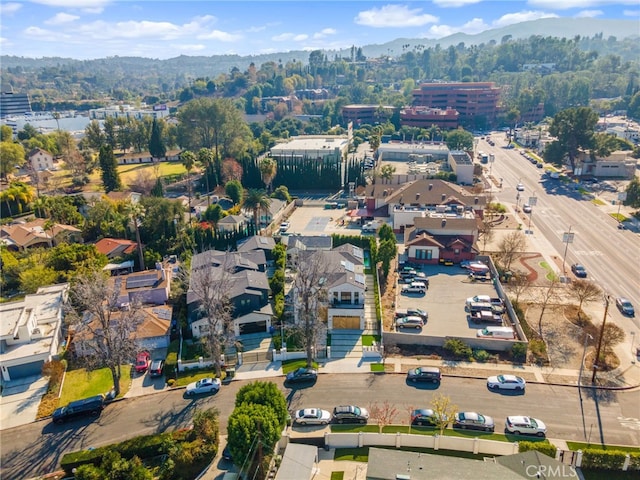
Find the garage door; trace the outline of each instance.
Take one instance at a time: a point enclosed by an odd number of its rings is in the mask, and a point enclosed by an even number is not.
[[[251,322],[247,323],[243,323],[239,325],[240,334],[263,333],[267,332],[267,324],[266,319],[265,321]]]
[[[359,330],[360,328],[360,316],[333,316],[333,329],[349,329],[354,330],[352,329]]]
[[[34,362],[17,366],[8,367],[8,372],[11,380],[42,374],[42,369],[44,361],[40,361]]]

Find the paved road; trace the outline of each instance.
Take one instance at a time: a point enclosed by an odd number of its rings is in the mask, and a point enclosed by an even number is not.
[[[388,401],[398,407],[397,423],[405,423],[408,407],[428,407],[433,393],[442,393],[450,396],[454,403],[464,410],[476,410],[495,417],[499,432],[503,427],[505,416],[511,414],[526,414],[543,419],[549,425],[549,437],[581,441],[589,438],[594,441],[632,445],[640,444],[640,417],[637,406],[640,402],[640,392],[607,392],[594,399],[585,391],[581,403],[577,388],[530,384],[525,395],[508,395],[487,391],[484,380],[446,377],[439,389],[406,385],[405,375],[339,374],[321,375],[316,385],[311,388],[294,390],[284,389],[281,376],[272,380],[280,386],[287,397],[291,410],[312,406],[331,410],[337,404],[356,404],[367,406],[374,402]],[[236,381],[224,387],[217,395],[193,400],[184,398],[182,390],[165,392],[121,401],[107,407],[99,419],[74,422],[60,426],[44,421],[2,431],[2,476],[3,480],[28,478],[55,470],[63,453],[108,444],[138,435],[171,430],[188,426],[196,409],[214,406],[221,411],[221,431],[226,432],[226,421],[233,408],[236,393],[247,381]],[[309,431],[297,427],[295,431]]]
[[[640,285],[638,281],[638,266],[640,262],[638,235],[630,231],[617,229],[617,223],[605,210],[577,192],[572,185],[548,178],[542,175],[543,170],[535,167],[514,149],[508,150],[500,147],[504,145],[500,135],[495,134],[496,148],[483,143],[482,150],[495,154],[495,161],[492,166],[492,176],[503,179],[503,188],[495,195],[504,203],[516,205],[516,186],[519,181],[525,185],[525,191],[520,193],[519,206],[535,195],[538,204],[533,208],[532,226],[533,236],[549,243],[559,257],[563,257],[566,245],[562,242],[563,234],[570,228],[575,233],[574,242],[567,247],[566,264],[567,272],[572,263],[582,263],[588,271],[588,279],[596,283],[612,297],[624,296],[630,299],[636,306],[640,305]],[[626,331],[640,329],[640,314],[632,319],[624,317],[611,305],[610,314],[614,321]]]

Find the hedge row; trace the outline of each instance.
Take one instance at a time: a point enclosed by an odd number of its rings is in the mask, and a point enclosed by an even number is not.
[[[636,452],[629,452],[613,450],[589,449],[584,449],[583,454],[582,463],[581,467],[586,469],[603,470],[622,470],[627,455],[630,455],[630,461],[629,470],[640,471],[640,453]]]
[[[85,464],[91,464],[98,466],[101,464],[103,456],[109,451],[117,451],[124,459],[130,459],[136,456],[142,459],[151,458],[166,453],[171,442],[167,442],[172,438],[172,433],[162,433],[164,434],[140,436],[122,442],[118,444],[105,446],[90,450],[84,450],[65,454],[61,461],[61,467],[67,474],[71,474],[73,469]]]
[[[533,450],[538,451],[554,459],[556,455],[557,448],[547,440],[540,442],[534,442],[522,441],[518,443],[520,453]]]

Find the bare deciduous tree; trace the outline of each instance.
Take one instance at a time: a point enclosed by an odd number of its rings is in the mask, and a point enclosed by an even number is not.
[[[120,392],[121,366],[130,363],[137,353],[136,329],[142,321],[144,314],[138,301],[125,304],[121,303],[119,284],[111,281],[107,275],[100,271],[95,271],[79,275],[70,295],[76,310],[68,318],[76,320],[77,324],[74,340],[77,344],[77,351],[86,354],[86,366],[90,368],[106,366],[111,372],[116,397]]]
[[[540,308],[540,315],[538,321],[538,332],[541,337],[543,337],[542,327],[543,323],[543,318],[546,310],[550,303],[557,298],[557,291],[556,289],[558,281],[556,277],[553,277],[546,286],[539,288],[535,295],[535,302]]]
[[[494,225],[491,217],[487,214],[485,214],[481,221],[479,229],[479,235],[482,241],[482,251],[486,253],[486,247],[487,243],[493,239],[494,235]]]
[[[581,320],[582,307],[584,303],[587,303],[601,298],[602,294],[602,290],[595,284],[587,280],[578,279],[571,283],[570,288],[571,293],[575,296],[579,303],[578,308],[578,319]]]
[[[214,266],[206,262],[195,266],[192,259],[192,269],[188,278],[189,292],[198,302],[202,317],[206,319],[206,327],[203,333],[207,352],[211,355],[216,375],[220,377],[222,368],[222,357],[224,346],[232,342],[234,332],[230,325],[232,318],[232,307],[229,296],[231,285],[230,272],[223,266]]]
[[[434,418],[436,426],[440,431],[441,436],[454,417],[458,409],[456,405],[452,403],[450,397],[442,394],[436,394],[431,401],[431,407],[434,412]]]
[[[292,291],[296,310],[296,323],[293,328],[302,339],[305,346],[308,367],[312,366],[314,358],[314,347],[321,333],[326,331],[326,325],[323,321],[322,313],[326,312],[327,296],[326,282],[329,268],[323,252],[319,251],[309,254],[301,252],[292,258],[292,268],[296,273]]]
[[[510,280],[508,284],[509,288],[515,295],[515,297],[512,303],[519,304],[519,300],[520,296],[528,290],[532,286],[532,282],[531,282],[526,274],[515,274]]]
[[[381,404],[375,402],[371,404],[369,408],[370,418],[376,421],[378,425],[379,429],[379,433],[382,433],[384,427],[391,424],[396,416],[398,412],[397,408],[386,400]]]
[[[602,334],[602,349],[604,354],[608,354],[613,353],[613,348],[620,343],[625,340],[625,333],[623,329],[617,325],[613,323],[607,323],[604,327],[604,331]]]
[[[498,254],[499,260],[505,270],[510,270],[511,265],[526,248],[526,238],[521,231],[513,231],[505,236],[498,245]]]

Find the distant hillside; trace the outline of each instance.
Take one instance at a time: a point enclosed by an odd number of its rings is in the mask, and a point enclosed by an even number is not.
[[[467,46],[502,42],[503,38],[520,39],[527,38],[533,35],[562,37],[572,39],[577,36],[589,38],[601,34],[604,39],[614,37],[618,40],[639,36],[639,22],[632,20],[612,20],[589,18],[546,18],[489,30],[473,35],[458,33],[438,40],[420,39],[399,39],[379,45],[367,45],[361,46],[364,56],[372,58],[388,55],[397,57],[407,50],[402,47],[408,45],[408,50],[412,50],[415,46],[434,47],[439,44],[442,49],[463,43]],[[257,66],[270,61],[286,63],[292,60],[298,60],[307,65],[310,51],[290,51],[277,53],[248,56],[228,55],[200,56],[182,56],[165,60],[136,57],[113,57],[83,61],[66,58],[43,58],[37,59],[9,56],[0,57],[3,71],[20,67],[28,71],[45,67],[59,67],[65,65],[87,66],[94,65],[101,70],[106,65],[110,66],[108,70],[115,72],[126,67],[178,75],[183,78],[214,77],[221,73],[228,73],[235,67],[245,71],[252,62]],[[622,51],[602,52],[599,54],[614,53],[623,56],[624,61],[639,59],[637,43],[634,48]],[[349,58],[351,54],[349,50],[325,50],[328,58],[333,60],[335,56]],[[592,48],[588,44],[583,48]]]

